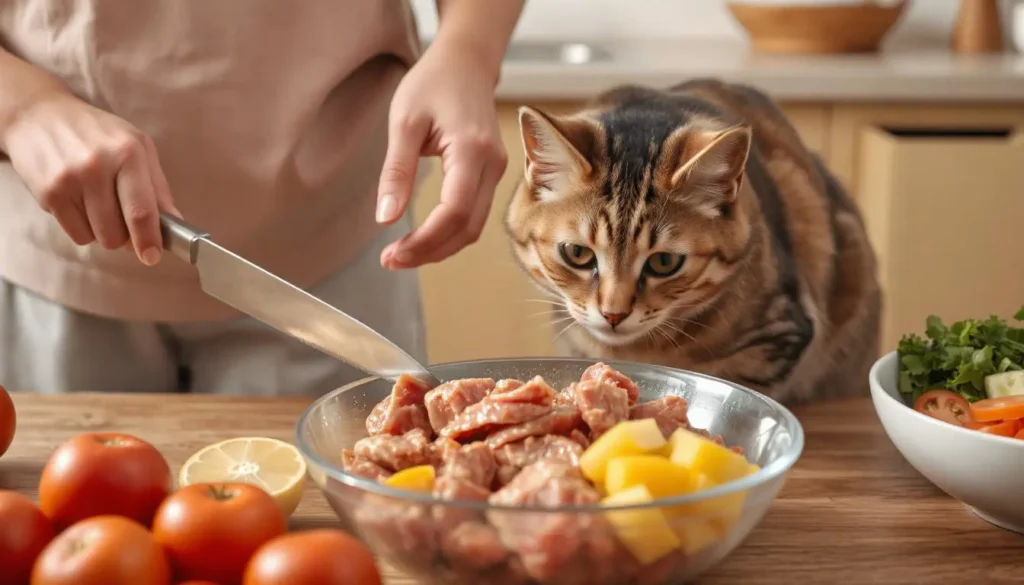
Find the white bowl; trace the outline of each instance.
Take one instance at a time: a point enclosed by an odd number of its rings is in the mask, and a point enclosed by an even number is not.
[[[914,468],[939,488],[964,504],[979,517],[997,526],[1024,534],[1024,441],[970,430],[946,423],[915,411],[905,403],[898,391],[898,357],[895,351],[879,359],[870,370],[869,379],[873,403],[885,431],[897,449]]]

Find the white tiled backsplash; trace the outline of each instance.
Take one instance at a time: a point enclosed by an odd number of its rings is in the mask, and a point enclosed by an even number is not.
[[[528,0],[514,38],[518,40],[583,40],[603,38],[742,38],[743,31],[732,19],[726,8],[727,0]],[[908,11],[890,37],[892,43],[946,43],[960,0],[911,0]],[[434,0],[412,0],[418,16],[421,33],[426,39],[432,37],[437,25]],[[494,3],[502,0],[480,0]]]

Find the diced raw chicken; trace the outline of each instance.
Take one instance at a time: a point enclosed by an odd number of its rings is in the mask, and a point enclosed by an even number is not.
[[[400,436],[383,434],[367,437],[356,442],[353,449],[356,455],[373,462],[385,469],[394,472],[410,467],[429,464],[436,465],[440,462],[440,455],[424,429],[416,428]]]
[[[502,542],[508,549],[518,554],[527,573],[534,579],[560,583],[577,583],[576,579],[569,576],[579,571],[574,565],[581,550],[585,550],[590,519],[587,515],[560,514],[548,512],[532,513],[516,510],[490,510],[487,517],[497,529]],[[556,507],[573,504],[591,504],[599,501],[599,495],[575,466],[559,460],[547,459],[528,465],[507,485],[490,497],[489,502],[496,505]]]
[[[460,524],[442,536],[442,550],[450,564],[458,567],[463,570],[481,570],[499,564],[506,560],[509,554],[499,539],[497,530],[492,526],[486,523],[478,521],[467,521]]]
[[[430,424],[435,431],[439,431],[450,423],[454,418],[468,407],[481,401],[495,388],[495,380],[488,378],[454,380],[443,384],[426,393],[424,400]]]
[[[523,381],[516,379],[502,379],[497,382],[495,387],[492,392],[494,394],[501,394],[510,392],[520,387],[525,383]]]
[[[366,428],[370,435],[386,434],[395,435],[402,435],[415,428],[421,428],[430,434],[432,431],[424,404],[424,398],[429,388],[425,383],[408,375],[401,375],[393,387],[391,395],[375,406],[366,420]]]
[[[447,478],[463,479],[485,488],[489,488],[493,482],[497,467],[494,455],[488,446],[482,442],[475,442],[448,453],[441,470],[441,475]]]
[[[557,507],[572,504],[587,504],[599,501],[599,494],[583,476],[578,468],[570,463],[556,459],[545,459],[530,464],[523,469],[510,484],[490,496],[489,501],[493,505]]]
[[[494,489],[500,489],[512,481],[517,474],[521,471],[521,467],[510,465],[499,465],[498,469],[496,473],[493,485]]]
[[[553,407],[575,405],[575,399],[571,390],[572,384],[571,386],[557,393],[553,400]]]
[[[619,387],[626,391],[628,395],[630,405],[635,405],[639,397],[639,390],[635,383],[623,374],[603,363],[596,363],[585,370],[581,378],[581,382],[589,380],[610,383]]]
[[[568,389],[581,413],[582,419],[591,430],[591,439],[595,440],[618,423],[629,419],[630,413],[629,397],[626,390],[616,385],[602,381],[587,380],[571,385]]]
[[[440,431],[440,435],[456,440],[473,440],[485,437],[495,430],[529,421],[548,413],[552,408],[548,405],[518,402],[498,401],[488,398],[469,407],[455,418],[451,423]]]
[[[434,519],[428,506],[372,494],[368,494],[359,506],[354,507],[355,524],[363,535],[380,549],[387,551],[389,559],[408,567],[422,570],[433,565],[439,553],[439,540]]]
[[[687,416],[688,404],[686,400],[681,397],[673,395],[667,395],[661,398],[634,406],[630,411],[629,418],[636,420],[649,418],[654,419],[662,433],[667,439],[679,428],[690,428]]]
[[[583,448],[576,442],[569,438],[555,435],[538,436],[531,436],[521,441],[504,445],[494,451],[494,459],[501,465],[512,466],[521,468],[541,459],[559,459],[575,466],[579,465],[579,458],[583,453]]]
[[[557,435],[569,435],[578,425],[581,421],[579,409],[574,406],[559,407],[543,415],[521,423],[515,426],[511,426],[492,433],[486,439],[487,444],[493,449],[497,449],[506,444],[518,441],[530,436]]]
[[[353,475],[376,481],[381,481],[390,477],[392,473],[375,463],[363,457],[358,456],[355,452],[346,449],[342,451],[341,455],[342,459],[342,467],[344,471]]]
[[[526,383],[522,383],[517,380],[502,380],[486,399],[495,401],[530,403],[550,406],[557,393],[541,376],[536,376]]]
[[[591,445],[591,441],[583,432],[578,429],[573,429],[569,436],[569,438],[576,442],[585,450]]]

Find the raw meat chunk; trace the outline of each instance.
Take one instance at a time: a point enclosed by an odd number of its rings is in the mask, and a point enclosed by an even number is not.
[[[490,510],[487,517],[497,529],[502,543],[510,550],[518,554],[527,573],[534,579],[562,583],[576,583],[577,579],[570,576],[579,572],[576,562],[581,551],[586,551],[587,531],[591,523],[590,516],[553,513],[531,513],[520,511]],[[591,504],[599,501],[599,495],[574,465],[549,458],[527,466],[507,485],[490,497],[489,502],[496,505],[556,507],[573,504]]]
[[[384,434],[364,438],[356,442],[353,449],[356,455],[373,462],[385,469],[394,472],[410,467],[429,464],[434,465],[440,462],[440,456],[424,429],[416,428],[400,436]]]
[[[460,524],[442,537],[442,550],[449,562],[463,570],[481,570],[498,564],[506,560],[509,554],[499,539],[497,531],[493,526],[479,521],[467,521]]]
[[[568,437],[577,443],[585,450],[591,445],[591,441],[583,432],[578,429],[574,429]]]
[[[496,449],[508,443],[518,441],[531,436],[540,436],[552,434],[557,435],[569,435],[581,421],[579,409],[574,406],[565,406],[553,410],[543,415],[521,423],[515,426],[511,426],[492,433],[485,440],[492,449]]]
[[[355,524],[371,543],[387,551],[391,559],[413,568],[423,569],[432,565],[439,552],[438,536],[435,522],[427,505],[417,504],[368,493],[361,505],[354,508]]]
[[[495,489],[500,489],[512,481],[517,474],[521,471],[520,467],[512,465],[499,465],[493,485]]]
[[[486,399],[495,401],[529,403],[550,406],[557,393],[553,388],[544,381],[542,377],[538,376],[523,384],[517,380],[502,380]]]
[[[476,501],[485,502],[491,494],[490,490],[477,484],[461,478],[442,476],[435,481],[433,492],[434,497],[442,500],[453,501]],[[440,533],[444,534],[453,530],[462,523],[482,520],[482,513],[468,508],[439,504],[433,507],[433,517]]]
[[[486,437],[495,430],[533,420],[551,411],[551,406],[527,403],[495,401],[488,399],[471,406],[464,411],[450,424],[440,431],[441,435],[456,440],[470,441],[481,438]]]
[[[630,412],[629,397],[626,390],[616,385],[606,382],[587,380],[571,385],[568,389],[571,393],[584,421],[591,430],[591,439],[595,440],[618,423],[629,419]]]
[[[672,395],[667,395],[658,399],[636,405],[631,409],[629,418],[636,420],[650,418],[654,419],[663,435],[667,438],[679,428],[690,429],[687,416],[688,404],[686,400],[678,396]]]
[[[342,451],[342,467],[345,472],[361,477],[377,481],[381,481],[390,477],[392,473],[372,461],[357,455],[352,451],[347,449]]]
[[[494,455],[488,446],[482,442],[476,442],[448,452],[441,470],[441,475],[448,478],[463,479],[485,488],[489,488],[493,482],[497,467]]]
[[[576,442],[569,438],[555,435],[548,435],[539,437],[531,436],[521,441],[504,445],[494,451],[494,458],[499,465],[521,468],[541,459],[558,459],[575,466],[579,465],[579,458],[583,452],[583,448]]]
[[[424,404],[424,398],[429,388],[425,383],[408,375],[401,375],[393,387],[391,395],[375,406],[371,413],[366,420],[366,428],[370,435],[386,434],[395,435],[401,435],[413,429],[418,428],[425,430],[429,435],[432,431]]]
[[[523,381],[516,379],[502,379],[496,383],[496,385],[492,392],[494,394],[501,394],[510,392],[524,385]]]
[[[581,377],[581,382],[590,380],[593,381],[610,383],[619,387],[626,391],[628,395],[630,405],[635,405],[639,397],[639,390],[635,383],[626,376],[603,363],[598,363],[587,368]]]
[[[502,379],[497,388],[481,401],[468,407],[449,424],[440,431],[440,435],[457,440],[472,440],[485,437],[494,431],[504,427],[520,424],[537,418],[549,412],[556,392],[539,376],[526,383],[513,388]]]
[[[424,400],[430,424],[435,431],[439,431],[450,423],[453,419],[470,405],[478,403],[495,388],[495,380],[488,378],[464,379],[451,381],[440,385],[426,393]]]

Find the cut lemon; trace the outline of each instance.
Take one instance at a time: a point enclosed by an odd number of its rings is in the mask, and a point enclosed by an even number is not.
[[[272,496],[287,518],[296,510],[302,496],[307,468],[304,459],[296,448],[290,444],[276,439],[261,437],[242,437],[223,441],[204,447],[189,457],[179,472],[179,488],[195,484],[202,484],[236,482],[254,485],[264,490]]]

